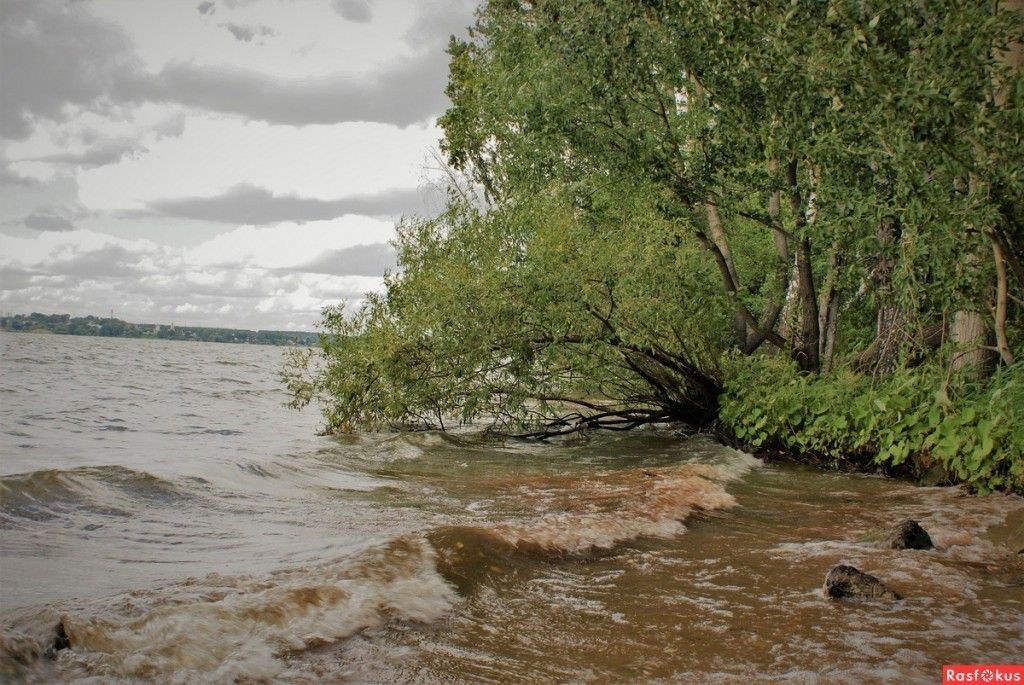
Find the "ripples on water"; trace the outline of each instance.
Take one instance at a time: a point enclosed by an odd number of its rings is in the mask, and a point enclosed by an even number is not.
[[[411,434],[329,438],[315,436],[316,415],[287,411],[276,374],[282,360],[280,349],[234,345],[0,334],[0,534],[0,678],[40,682],[122,678],[164,682],[480,682],[541,681],[603,682],[868,681],[935,682],[941,663],[1011,661],[1024,652],[1024,579],[1010,543],[1021,539],[1024,504],[1016,497],[963,498],[953,489],[921,488],[882,479],[767,465],[701,438],[683,440],[667,433],[608,436],[562,446],[482,443],[470,435]],[[877,574],[908,598],[899,604],[836,604],[823,599],[819,589],[826,570],[843,561]],[[907,516],[918,517],[939,548],[928,552],[892,552],[858,541],[868,532]],[[49,653],[60,624],[72,648]]]

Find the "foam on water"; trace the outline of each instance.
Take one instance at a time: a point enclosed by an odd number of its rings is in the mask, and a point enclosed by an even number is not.
[[[312,567],[283,570],[264,577],[209,575],[170,586],[135,592],[64,613],[59,619],[71,647],[56,654],[62,680],[83,677],[139,678],[163,682],[234,682],[240,679],[260,680],[275,677],[285,666],[281,656],[327,644],[392,620],[426,623],[439,618],[456,603],[455,591],[436,573],[433,550],[422,538],[402,537],[342,559]],[[27,632],[8,631],[2,644],[11,659],[30,665],[47,647]]]
[[[643,537],[669,538],[685,531],[684,521],[696,510],[711,511],[733,507],[737,503],[718,480],[729,480],[728,474],[711,465],[684,465],[678,467],[655,469],[636,469],[593,478],[566,482],[553,479],[547,483],[534,481],[530,486],[520,490],[521,495],[544,500],[546,506],[556,509],[533,520],[501,524],[493,528],[496,535],[517,548],[574,554],[593,549],[609,549],[619,544]]]
[[[99,676],[181,682],[218,682],[275,677],[287,667],[285,655],[330,644],[394,620],[426,623],[444,616],[457,602],[456,587],[464,591],[530,565],[534,555],[576,555],[646,537],[667,538],[685,531],[683,522],[695,511],[735,507],[735,499],[725,491],[723,483],[737,476],[707,464],[686,464],[675,467],[629,469],[586,477],[531,477],[507,485],[520,497],[532,498],[560,511],[475,527],[446,526],[428,531],[425,537],[408,534],[332,562],[277,571],[263,577],[214,573],[175,584],[138,590],[60,612],[59,626],[72,648],[55,653],[60,679]],[[22,665],[22,676],[51,675],[49,662],[39,661],[56,635],[43,626],[54,619],[53,608],[12,624],[0,643],[10,662]],[[602,603],[573,596],[571,576],[562,592],[552,583],[542,584],[553,600],[567,602],[580,612],[602,614]],[[29,482],[53,480],[33,474]]]

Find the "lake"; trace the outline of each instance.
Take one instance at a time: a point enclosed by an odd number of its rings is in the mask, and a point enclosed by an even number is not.
[[[278,379],[284,352],[273,347],[0,333],[0,677],[14,681],[291,682],[939,682],[942,663],[1009,663],[1024,654],[1024,571],[1012,542],[1020,539],[1024,500],[1014,496],[970,497],[953,488],[924,488],[878,476],[825,473],[799,466],[768,464],[702,436],[686,437],[666,428],[576,438],[553,444],[485,439],[478,431],[319,437],[317,413],[290,411]],[[906,598],[898,602],[834,602],[822,595],[823,576],[836,563],[848,563],[876,575]],[[908,516],[920,521],[937,546],[928,552],[881,549],[871,534]],[[71,647],[54,650],[58,624]]]

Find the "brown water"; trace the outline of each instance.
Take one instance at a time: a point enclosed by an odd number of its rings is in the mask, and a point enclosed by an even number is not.
[[[314,436],[316,416],[286,411],[276,380],[281,350],[245,346],[0,334],[0,474],[0,679],[20,681],[159,682],[938,682],[940,664],[1019,661],[1024,653],[1024,573],[1020,558],[1024,501],[1016,497],[964,498],[955,489],[918,487],[877,477],[828,474],[794,467],[768,465],[702,437],[685,439],[666,430],[594,438],[549,446],[427,433],[331,438]],[[826,601],[820,590],[826,570],[841,561],[875,574],[907,598],[894,604]],[[928,552],[883,550],[870,541],[873,530],[912,516],[930,532],[938,548]],[[46,654],[61,623],[71,647]]]

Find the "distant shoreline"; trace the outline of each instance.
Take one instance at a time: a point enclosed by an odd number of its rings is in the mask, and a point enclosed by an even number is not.
[[[155,324],[137,324],[114,318],[93,316],[75,317],[64,314],[46,314],[35,313],[28,315],[21,314],[0,317],[0,331],[120,338],[155,339],[283,346],[312,346],[318,343],[319,337],[317,333],[300,331],[277,331]]]

